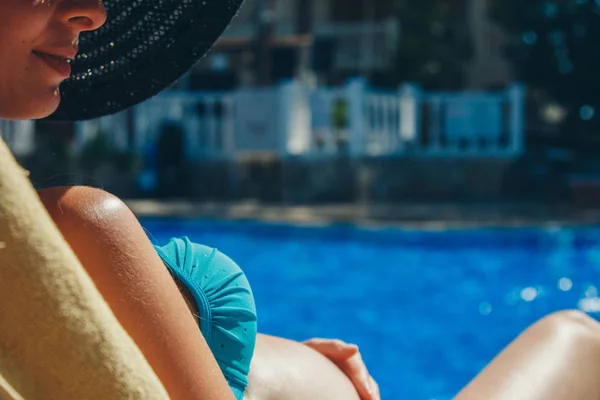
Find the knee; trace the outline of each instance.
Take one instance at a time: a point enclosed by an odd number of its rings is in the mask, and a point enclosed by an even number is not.
[[[542,322],[553,325],[557,328],[574,330],[584,332],[588,332],[593,333],[600,332],[600,324],[594,319],[585,313],[577,310],[564,310],[549,315],[542,320]]]
[[[576,310],[567,310],[554,313],[544,318],[531,328],[543,331],[543,333],[551,335],[562,341],[565,341],[574,346],[585,346],[592,350],[600,351],[600,323],[591,317],[584,313]]]

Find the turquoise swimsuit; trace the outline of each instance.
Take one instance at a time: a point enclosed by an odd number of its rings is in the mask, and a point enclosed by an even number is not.
[[[249,368],[255,345],[257,332],[257,319],[253,295],[249,284],[243,272],[231,259],[215,249],[194,243],[186,237],[171,240],[165,247],[154,246],[157,252],[173,276],[187,287],[193,296],[199,313],[199,327],[237,400],[242,400],[248,381]]]

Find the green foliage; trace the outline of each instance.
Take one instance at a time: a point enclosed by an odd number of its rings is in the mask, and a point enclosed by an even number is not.
[[[338,98],[334,100],[332,110],[332,125],[337,129],[344,129],[348,127],[349,123],[348,106],[348,101],[344,98]]]
[[[584,131],[597,130],[600,99],[600,2],[592,0],[496,0],[493,6],[492,15],[508,32],[510,40],[505,52],[513,65],[516,78],[525,83],[538,98],[556,102],[566,108],[569,113],[567,124],[571,136]]]
[[[410,0],[396,0],[395,4],[400,23],[400,35],[396,58],[395,79],[397,83],[412,81],[418,83],[425,89],[454,90],[463,88],[466,76],[466,69],[472,53],[472,45],[465,18],[464,2],[455,0],[418,1]]]
[[[557,0],[553,1],[543,0],[505,0],[494,3],[493,15],[508,31],[513,38],[506,51],[514,64],[517,77],[531,86],[549,93],[556,100],[566,105],[580,106],[597,102],[599,98],[600,76],[600,3],[594,0]]]
[[[79,166],[86,171],[92,171],[102,165],[108,164],[113,166],[116,170],[124,172],[132,171],[133,169],[138,167],[139,161],[138,157],[128,152],[118,151],[113,148],[105,134],[99,133],[95,138],[86,144],[79,155]]]
[[[102,134],[98,134],[95,138],[87,143],[86,144],[79,155],[79,164],[85,171],[90,171],[98,167],[101,163],[107,159],[110,152],[109,148],[109,144],[106,136]]]

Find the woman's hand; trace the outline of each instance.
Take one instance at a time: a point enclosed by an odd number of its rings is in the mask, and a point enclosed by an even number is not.
[[[340,340],[332,339],[315,338],[302,342],[329,359],[345,373],[353,383],[358,393],[362,400],[379,400],[381,399],[378,385],[369,373],[359,351],[358,346],[346,343]]]

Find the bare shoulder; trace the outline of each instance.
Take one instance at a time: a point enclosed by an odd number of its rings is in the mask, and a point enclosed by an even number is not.
[[[71,187],[57,187],[38,191],[39,196],[53,220],[84,266],[101,290],[111,291],[116,287],[138,291],[156,285],[171,285],[172,280],[138,220],[124,202],[117,197],[103,190],[89,187],[75,186]]]
[[[114,313],[117,318],[142,351],[173,399],[211,398],[226,399],[232,398],[232,394],[220,369],[189,310],[178,288],[135,215],[120,199],[102,190],[86,187],[59,187],[38,191],[39,195],[47,210]],[[199,377],[198,371],[203,371]]]
[[[115,257],[111,263],[104,263],[104,267],[123,265],[123,257],[134,259],[144,254],[154,253],[153,247],[138,219],[123,201],[117,197],[101,189],[82,186],[46,188],[38,191],[38,195],[52,218],[73,249],[87,268],[96,264],[98,253],[102,253],[104,259]],[[133,262],[125,263],[132,268],[136,266],[146,269],[146,274],[151,266],[144,266]],[[162,269],[162,262],[158,264]]]
[[[109,226],[119,226],[125,224],[137,223],[137,219],[122,200],[115,196],[101,189],[91,187],[79,186],[65,186],[38,190],[38,194],[44,205],[55,221],[55,222],[63,224],[75,223],[80,224],[85,222],[89,229],[97,226],[105,229]]]

